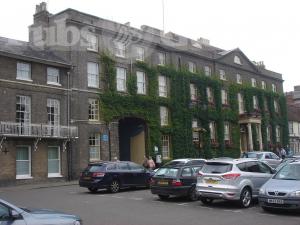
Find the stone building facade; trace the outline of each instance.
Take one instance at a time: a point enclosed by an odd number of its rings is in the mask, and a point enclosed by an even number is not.
[[[113,87],[120,96],[130,96],[128,82],[133,76],[136,80],[136,95],[141,96],[148,96],[150,78],[147,73],[136,66],[136,62],[142,62],[153,68],[162,67],[170,67],[178,71],[185,69],[191,73],[202,74],[212,80],[218,80],[224,87],[228,87],[232,84],[243,85],[255,91],[259,89],[269,93],[283,94],[282,78],[281,74],[267,70],[262,62],[257,63],[250,61],[244,53],[238,48],[229,51],[212,46],[207,39],[193,40],[171,32],[167,33],[155,28],[144,25],[139,29],[131,27],[129,23],[121,24],[71,9],[67,9],[57,14],[49,14],[45,2],[37,6],[33,24],[29,28],[29,45],[40,49],[45,54],[54,54],[65,63],[62,70],[69,74],[69,117],[62,120],[70,126],[78,127],[78,140],[69,142],[70,172],[73,178],[77,177],[80,171],[91,161],[120,159],[125,160],[131,160],[141,163],[144,155],[155,153],[165,160],[171,159],[173,155],[177,157],[186,157],[185,152],[172,154],[172,148],[175,144],[174,136],[161,133],[159,142],[154,145],[150,145],[151,132],[145,119],[135,115],[125,114],[111,120],[105,120],[100,106],[102,101],[101,96]],[[262,120],[260,114],[254,113],[244,113],[243,102],[240,98],[239,103],[240,118],[235,121],[238,125],[239,143],[235,143],[238,147],[238,151],[247,151],[254,150],[255,145],[260,151],[264,148],[265,136],[261,130]],[[157,78],[155,98],[163,102],[168,97],[172,84],[169,78],[160,73]],[[196,121],[189,120],[191,137],[189,144],[197,143],[201,148],[199,132],[205,131],[213,134],[213,123],[206,124],[206,129],[200,127]],[[101,57],[104,53],[111,56],[114,60],[114,75],[115,83],[109,83],[107,71],[112,68],[106,68]],[[158,118],[157,124],[168,127],[169,111],[166,107],[158,107],[156,118]],[[189,89],[191,96],[191,101],[196,98],[198,87],[191,83]],[[47,94],[52,94],[50,89],[44,88],[41,93],[36,89],[40,98],[47,98]],[[226,105],[227,92],[222,91],[221,96]],[[227,125],[223,125],[225,130],[226,135],[230,130]],[[276,132],[277,126],[273,123],[271,131]],[[67,90],[61,92],[62,103]],[[60,115],[67,114],[62,107]],[[1,82],[3,89],[9,84]],[[14,120],[8,117],[2,121]],[[283,144],[280,137],[277,144]],[[12,107],[7,113],[15,111]],[[254,104],[258,104],[257,100],[253,99]],[[44,114],[38,109],[37,113]],[[15,163],[12,155],[11,161]],[[252,131],[257,128],[257,132]]]

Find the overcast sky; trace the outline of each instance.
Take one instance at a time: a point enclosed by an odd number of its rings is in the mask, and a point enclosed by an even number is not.
[[[209,39],[211,45],[228,50],[239,47],[252,61],[264,61],[267,69],[283,74],[284,84],[284,91],[292,91],[294,85],[300,85],[300,74],[298,64],[300,60],[298,56],[300,52],[300,2],[296,0],[164,0],[165,12],[165,32],[171,31],[193,39],[201,37]],[[113,20],[122,23],[131,22],[131,26],[138,27],[144,24],[158,28],[163,29],[162,0],[58,0],[45,0],[48,5],[48,12],[56,13],[70,7],[102,18]],[[36,5],[43,0],[0,0],[1,4],[0,11],[0,36],[28,41],[28,26],[32,23]]]

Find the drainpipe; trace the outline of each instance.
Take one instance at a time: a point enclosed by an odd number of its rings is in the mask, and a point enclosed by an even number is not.
[[[67,95],[67,120],[68,134],[68,138],[70,138],[70,71],[68,71],[67,74],[67,84],[68,88]],[[67,170],[68,178],[67,176],[68,181],[70,181],[72,176],[71,174],[72,166],[72,151],[72,145],[69,143],[67,147]]]

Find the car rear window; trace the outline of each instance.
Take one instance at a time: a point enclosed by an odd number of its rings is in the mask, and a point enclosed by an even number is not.
[[[185,163],[185,161],[181,161],[177,160],[179,161],[171,161],[165,164],[164,166],[173,166],[184,165]]]
[[[201,171],[204,173],[212,173],[219,174],[228,172],[232,170],[232,164],[226,163],[222,163],[213,162],[209,163],[206,163],[203,167]]]
[[[86,169],[85,171],[92,172],[100,172],[105,171],[105,166],[103,165],[89,165]]]
[[[156,172],[155,176],[162,176],[176,178],[179,170],[178,168],[161,168]]]

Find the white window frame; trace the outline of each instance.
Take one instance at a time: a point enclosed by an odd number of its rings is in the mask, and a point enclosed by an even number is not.
[[[294,131],[293,127],[294,129],[293,122],[291,121],[288,122],[289,126],[289,132],[290,136],[293,135],[294,135]]]
[[[222,104],[224,105],[228,105],[228,94],[227,90],[223,89],[221,89],[221,96]]]
[[[86,39],[87,41],[87,50],[90,51],[98,52],[98,39],[96,35],[91,33],[87,33]]]
[[[208,103],[213,104],[214,104],[214,96],[213,91],[211,87],[207,87],[206,90],[207,93],[207,97]]]
[[[239,110],[239,114],[241,114],[245,113],[244,99],[242,94],[240,93],[238,93],[238,98]]]
[[[160,106],[160,122],[161,126],[168,126],[169,124],[169,110],[168,108],[164,106]]]
[[[122,92],[126,92],[127,90],[127,73],[126,69],[121,67],[117,67],[116,70],[116,79],[117,91]]]
[[[253,97],[253,108],[257,110],[259,109],[259,105],[257,96],[255,94]]]
[[[261,86],[264,91],[266,88],[266,81],[261,81]]]
[[[99,69],[99,64],[94,62],[88,62],[87,65],[88,82],[88,87],[95,88],[99,88],[100,84]]]
[[[239,56],[235,55],[234,58],[234,63],[237,64],[242,65],[242,63]]]
[[[274,101],[274,111],[277,113],[279,113],[279,105],[277,100],[275,98]]]
[[[115,55],[116,57],[125,58],[126,56],[126,45],[124,43],[120,42],[114,42],[115,51]]]
[[[53,136],[59,136],[60,134],[60,101],[56,99],[47,99],[47,114],[49,130],[48,131],[48,135]],[[51,112],[53,111],[53,113]],[[53,107],[53,110],[52,109]]]
[[[280,143],[281,139],[281,130],[280,126],[276,126],[276,142],[279,143]]]
[[[204,72],[205,76],[206,76],[210,77],[212,75],[211,68],[210,66],[204,66]]]
[[[158,52],[158,65],[163,66],[167,65],[166,64],[166,53],[160,52]]]
[[[272,87],[272,92],[277,92],[277,87],[273,82]]]
[[[227,141],[231,141],[230,132],[230,123],[227,121],[225,121],[224,124],[224,140]]]
[[[191,101],[197,101],[198,99],[198,89],[196,85],[197,84],[191,83],[190,84],[190,97]]]
[[[99,101],[100,100],[96,99],[89,98],[88,101],[89,106],[88,113],[89,121],[99,121]]]
[[[240,74],[236,74],[236,81],[238,84],[242,84],[243,82],[242,83],[242,78]]]
[[[28,151],[28,160],[17,160],[16,158],[16,179],[31,179],[32,177],[32,173],[31,169],[32,165],[31,152],[31,146],[26,146],[22,145],[20,146],[16,146],[16,152],[18,147],[22,148],[26,147]],[[17,175],[17,162],[20,161],[28,161],[29,167],[28,165],[29,169],[28,174],[21,175]]]
[[[47,84],[58,85],[60,85],[60,78],[59,69],[52,67],[47,67]]]
[[[168,97],[168,78],[166,76],[160,75],[158,76],[159,92],[159,97]]]
[[[193,62],[189,61],[188,64],[188,68],[189,72],[194,73],[196,72],[196,64]]]
[[[28,81],[32,81],[31,74],[31,65],[30,63],[22,62],[17,62],[17,74],[16,79],[21,80]]]
[[[222,69],[219,70],[220,80],[222,80],[226,81],[227,79],[226,78],[226,74],[224,70]]]
[[[48,146],[48,150],[49,152],[49,148],[57,148],[58,154],[58,159],[51,159],[52,161],[57,160],[58,160],[58,171],[60,172],[56,173],[50,173],[49,170],[49,154],[47,158],[48,160],[48,178],[58,177],[62,177],[61,170],[61,151],[59,146]]]
[[[170,157],[170,136],[168,135],[163,135],[161,136],[162,152],[162,158],[165,159],[169,159]]]
[[[31,97],[29,96],[16,95],[16,122],[20,124],[19,125],[18,129],[19,135],[27,135],[31,134]],[[24,109],[23,111],[20,109]],[[20,107],[17,106],[20,105]],[[20,110],[17,109],[19,108]]]
[[[251,86],[253,87],[257,87],[257,80],[255,78],[251,78]]]
[[[145,72],[140,71],[136,71],[136,75],[137,79],[136,78],[137,84],[137,94],[140,94],[145,95],[146,93],[146,76]]]
[[[100,161],[101,159],[101,134],[99,133],[94,133],[89,136],[89,161],[91,162]],[[97,157],[92,158],[92,149],[95,150],[93,153],[96,153]]]
[[[214,142],[218,141],[215,139],[217,138],[216,131],[216,123],[215,121],[211,121],[209,122],[210,136],[210,140]]]
[[[136,46],[136,61],[141,61],[142,63],[145,59],[145,49],[142,47],[138,46],[137,48]]]

